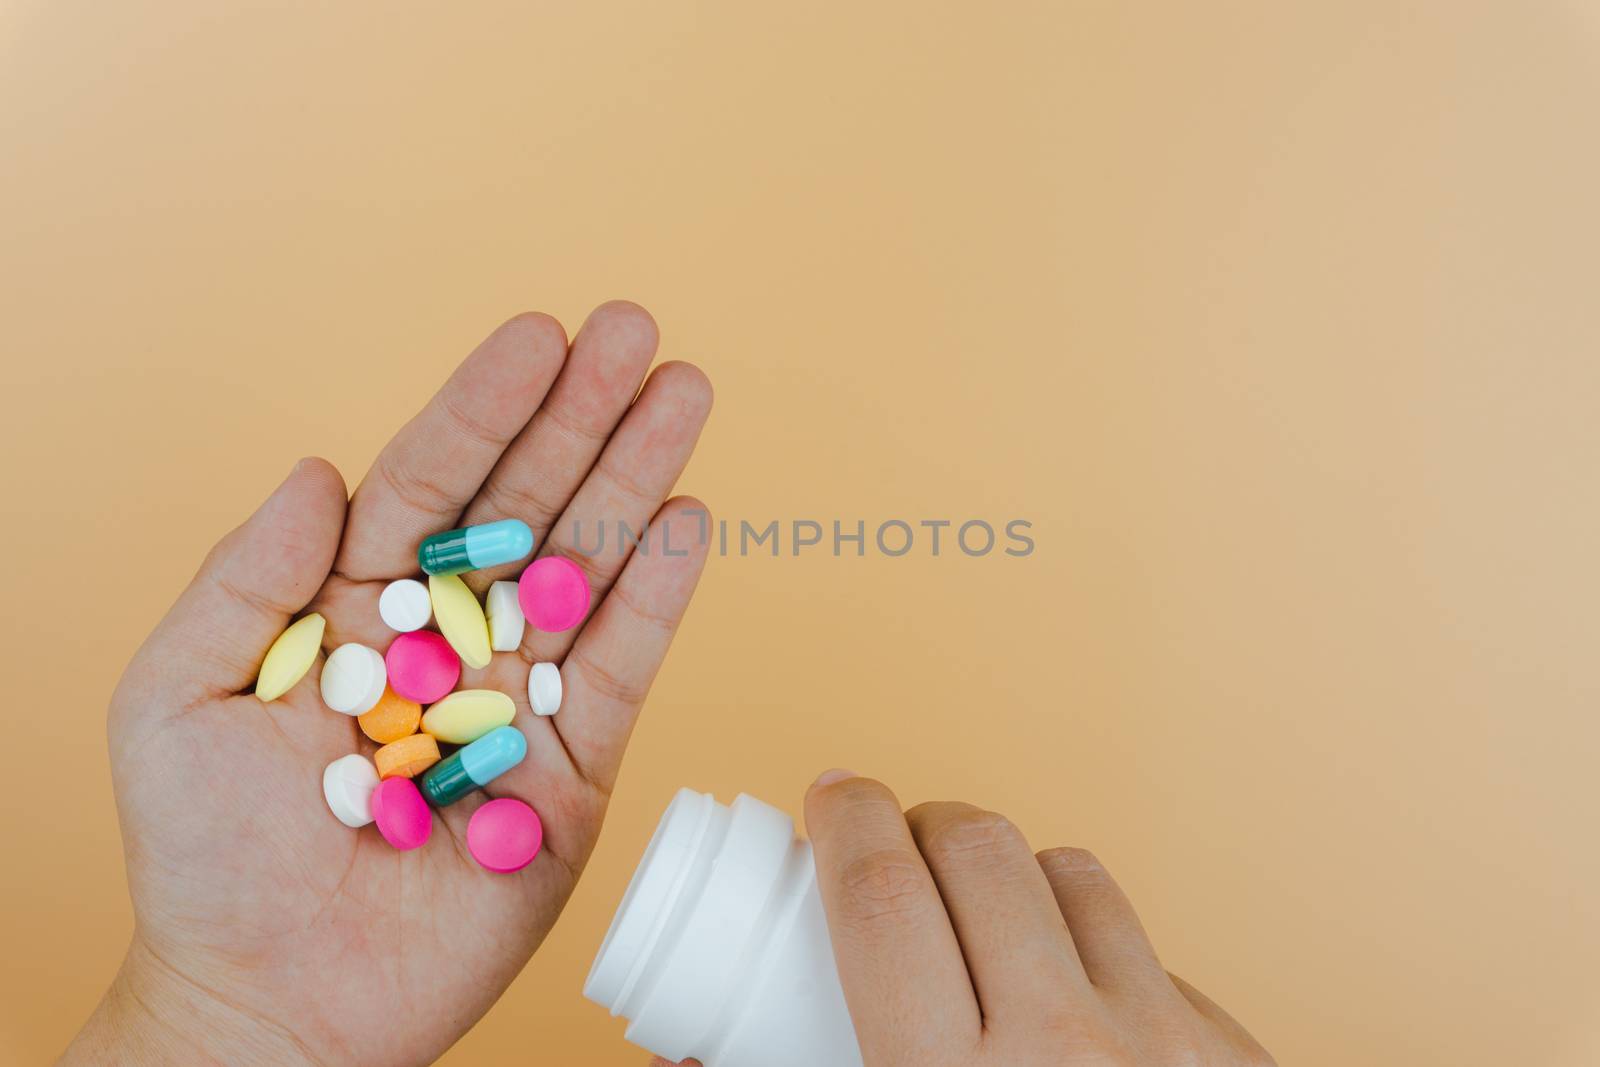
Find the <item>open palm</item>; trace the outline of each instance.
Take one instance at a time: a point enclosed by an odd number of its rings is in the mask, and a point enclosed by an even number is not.
[[[688,364],[663,363],[640,388],[657,343],[653,320],[633,304],[597,308],[571,345],[553,318],[525,314],[506,323],[464,361],[429,404],[392,439],[350,500],[338,472],[321,460],[304,460],[254,516],[220,544],[126,671],[111,704],[110,733],[114,777],[137,923],[121,983],[170,1028],[162,1041],[224,1062],[417,1063],[434,1059],[488,1009],[548,933],[592,851],[630,730],[704,565],[706,518],[702,504],[668,497],[711,407],[704,374]],[[323,707],[316,668],[281,700],[263,705],[249,691],[268,645],[295,614],[314,609],[327,618],[324,652],[353,640],[383,650],[393,637],[378,618],[377,599],[387,581],[415,574],[418,542],[438,530],[509,517],[524,519],[540,540],[539,553],[575,558],[589,576],[594,608],[580,627],[557,635],[528,629],[520,652],[498,653],[484,670],[463,669],[461,688],[494,688],[514,697],[529,757],[486,789],[436,814],[432,840],[417,851],[397,852],[372,827],[354,832],[336,821],[321,801],[321,770],[339,755],[375,749],[351,719]],[[469,858],[463,838],[468,817],[490,796],[526,799],[545,820],[545,848],[530,866],[515,874],[491,874]],[[561,663],[565,697],[557,717],[536,718],[526,704],[528,667],[537,660]],[[646,550],[618,551],[617,523],[650,528]],[[515,577],[520,565],[464,576],[480,595],[493,579]]]

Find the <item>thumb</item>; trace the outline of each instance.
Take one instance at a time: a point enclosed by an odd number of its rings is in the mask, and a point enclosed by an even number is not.
[[[237,693],[252,684],[269,646],[294,614],[306,606],[326,580],[340,539],[348,497],[342,477],[330,463],[316,457],[299,461],[289,475],[247,521],[223,538],[209,553],[196,575],[135,657],[123,685],[142,679],[159,685],[167,699],[159,705],[182,707],[197,699]]]

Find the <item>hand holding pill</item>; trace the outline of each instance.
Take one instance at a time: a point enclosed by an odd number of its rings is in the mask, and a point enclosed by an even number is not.
[[[111,703],[111,754],[137,931],[113,990],[64,1062],[96,1062],[97,1025],[153,1043],[163,1061],[409,1063],[434,1059],[485,1011],[549,932],[592,849],[642,693],[656,673],[705,561],[703,506],[669,496],[711,406],[706,378],[689,364],[666,363],[645,375],[656,349],[655,323],[634,304],[601,306],[570,343],[553,318],[525,314],[498,328],[396,434],[352,496],[329,463],[304,459],[252,517],[223,540],[129,666]],[[560,605],[573,625],[560,630],[515,625],[508,591],[532,561],[555,558],[565,577]],[[602,522],[670,530],[687,555],[635,552],[583,557],[572,530]],[[499,693],[438,716],[468,742],[435,739],[421,724],[454,691]],[[441,618],[419,552],[430,537],[465,530],[432,546],[451,598]],[[395,1014],[419,989],[431,990],[429,1012]],[[619,498],[597,479],[621,475],[639,494]]]

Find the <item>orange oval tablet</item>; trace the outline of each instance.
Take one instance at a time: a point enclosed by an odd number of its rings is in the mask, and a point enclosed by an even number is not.
[[[429,734],[413,734],[381,747],[374,755],[374,761],[381,780],[396,777],[412,778],[440,760],[440,754],[435,739]]]
[[[388,686],[376,705],[357,719],[361,729],[369,738],[381,745],[397,741],[417,732],[422,712],[419,704],[398,695]]]

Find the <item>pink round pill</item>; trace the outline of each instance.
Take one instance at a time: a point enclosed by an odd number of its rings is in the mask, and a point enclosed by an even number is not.
[[[371,796],[371,808],[377,828],[388,843],[398,850],[410,850],[422,846],[430,837],[432,824],[430,810],[415,783],[410,778],[392,777],[381,781]]]
[[[538,853],[542,844],[542,823],[537,813],[527,803],[511,798],[500,798],[484,803],[470,818],[467,830],[468,850],[481,866],[498,873],[514,872],[528,865]]]
[[[518,591],[520,604],[526,620],[537,630],[548,632],[561,632],[576,626],[587,613],[590,601],[588,582],[581,568],[569,559],[558,556],[546,556],[532,562],[521,575]]]
[[[397,695],[420,704],[432,704],[452,691],[460,677],[461,666],[459,657],[443,636],[431,631],[416,631],[400,634],[390,645],[385,656],[388,683]]]

